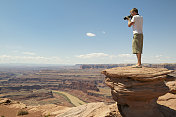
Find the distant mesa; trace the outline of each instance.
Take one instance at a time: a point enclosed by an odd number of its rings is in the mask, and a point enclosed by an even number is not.
[[[122,67],[131,66],[135,64],[77,64],[77,67],[79,65],[81,69],[94,69],[103,68],[107,69],[117,67]],[[161,64],[150,64],[146,63],[142,65],[146,67],[162,68],[166,68],[170,70],[176,70],[176,64],[175,63],[171,64],[172,63],[168,64],[169,63]]]

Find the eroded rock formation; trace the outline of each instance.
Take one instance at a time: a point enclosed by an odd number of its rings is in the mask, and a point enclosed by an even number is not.
[[[121,116],[118,110],[116,103],[109,105],[108,105],[103,102],[94,102],[85,104],[75,107],[71,107],[61,106],[53,104],[38,105],[34,106],[29,106],[17,101],[11,100],[7,98],[0,98],[0,115],[2,115],[2,114],[6,117],[16,117],[16,112],[13,111],[15,110],[19,110],[24,109],[28,111],[29,112],[28,116],[33,117],[42,117],[46,116],[57,117],[121,117]],[[12,112],[10,114],[5,112],[8,112],[4,109],[7,109]],[[4,112],[2,112],[3,110]]]
[[[118,111],[117,106],[115,104],[107,105],[103,102],[94,102],[90,103],[82,105],[75,107],[70,108],[69,110],[63,113],[57,115],[56,117],[121,117],[119,112]]]
[[[118,108],[120,112],[123,117],[175,117],[176,115],[176,111],[165,106],[164,106],[157,104],[157,101],[158,97],[163,95],[169,92],[172,92],[170,88],[165,84],[165,80],[168,79],[173,79],[173,76],[169,76],[168,74],[172,72],[173,72],[173,70],[169,70],[165,68],[151,68],[147,67],[139,68],[133,68],[129,66],[127,67],[120,67],[109,69],[107,69],[101,72],[106,76],[105,78],[105,82],[111,89],[111,93],[113,98],[117,103]]]

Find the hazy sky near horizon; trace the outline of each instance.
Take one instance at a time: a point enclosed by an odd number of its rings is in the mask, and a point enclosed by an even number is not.
[[[176,18],[175,11],[176,0],[0,0],[0,63],[16,63],[51,64],[78,64],[95,63],[99,64],[114,63],[137,63],[136,56],[132,52],[132,28],[127,27],[127,21],[123,21],[123,17],[129,15],[130,10],[135,7],[139,9],[139,14],[143,16],[144,20],[143,24],[144,40],[142,59],[142,63],[176,63],[176,27],[175,20]]]

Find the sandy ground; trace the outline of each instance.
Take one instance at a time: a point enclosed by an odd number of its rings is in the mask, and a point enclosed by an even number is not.
[[[0,116],[9,117],[19,117],[21,116],[17,116],[17,114],[20,109],[16,108],[10,108],[5,105],[0,105]],[[37,111],[39,112],[33,112],[32,114],[30,111],[28,115],[24,115],[21,117],[42,117],[42,116],[41,112]]]

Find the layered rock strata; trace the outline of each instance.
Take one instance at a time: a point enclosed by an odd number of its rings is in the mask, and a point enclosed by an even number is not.
[[[173,79],[173,76],[169,76],[168,74],[175,71],[164,68],[151,68],[147,67],[137,68],[133,68],[130,66],[126,67],[120,67],[109,69],[107,69],[101,72],[106,76],[105,79],[105,84],[111,88],[111,93],[113,98],[117,103],[118,108],[120,112],[123,117],[175,117],[175,110],[173,110],[167,107],[157,104],[157,101],[158,97],[163,95],[169,92],[171,92],[168,86],[166,86],[165,81],[167,79]]]

